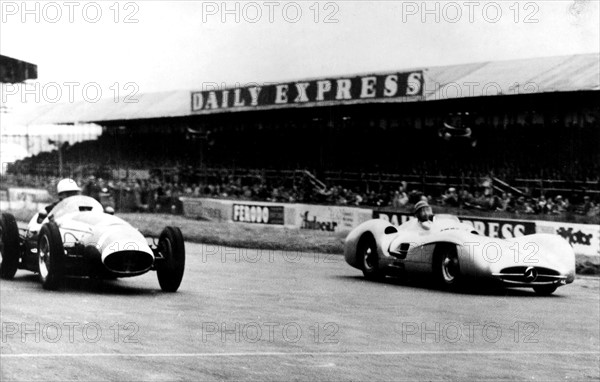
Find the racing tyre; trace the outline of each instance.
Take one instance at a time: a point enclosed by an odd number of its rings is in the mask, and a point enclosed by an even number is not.
[[[51,290],[57,289],[64,279],[65,253],[59,228],[56,224],[51,222],[43,225],[40,231],[38,239],[39,272],[40,280],[44,289]]]
[[[12,279],[17,271],[19,262],[19,238],[18,227],[14,216],[8,213],[2,213],[0,220],[0,277],[3,279]]]
[[[159,253],[163,256],[164,260],[157,264],[157,276],[161,289],[166,292],[176,292],[180,285],[183,277],[185,266],[185,249],[183,236],[179,228],[175,227],[166,227],[162,232],[159,238],[158,249]]]
[[[445,289],[453,289],[458,287],[461,281],[460,266],[456,246],[452,245],[442,245],[437,247],[436,247],[433,258],[433,272],[435,280],[439,286]]]
[[[552,294],[559,287],[555,285],[539,285],[541,286],[537,286],[533,287],[534,291],[539,295],[544,296],[548,296]]]
[[[369,280],[382,280],[386,276],[381,270],[379,266],[379,257],[376,242],[372,234],[369,233],[362,236],[357,246],[357,251],[358,255],[361,260],[361,267],[365,278]]]

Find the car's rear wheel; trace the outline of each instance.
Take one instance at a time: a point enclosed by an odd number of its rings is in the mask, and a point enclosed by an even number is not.
[[[41,227],[38,239],[39,273],[40,280],[44,289],[53,290],[57,289],[64,279],[64,271],[65,253],[59,227],[54,223],[48,223]]]
[[[379,264],[379,257],[376,242],[372,234],[366,233],[361,237],[357,246],[357,254],[361,260],[361,264],[364,277],[369,280],[380,280],[386,276],[382,271]]]
[[[161,289],[166,292],[176,292],[180,285],[183,277],[185,266],[185,248],[183,236],[179,228],[175,227],[166,227],[162,232],[159,238],[158,249],[163,258],[157,265],[157,276]]]
[[[455,288],[461,283],[461,274],[459,261],[456,246],[443,244],[436,247],[433,258],[433,273],[436,281],[441,287],[448,288]]]
[[[0,277],[3,279],[12,279],[17,272],[19,261],[19,236],[17,223],[13,215],[8,213],[2,213],[0,220]]]
[[[553,285],[539,285],[541,286],[537,286],[533,287],[534,291],[539,295],[546,296],[548,296],[555,292],[558,287],[559,286]]]

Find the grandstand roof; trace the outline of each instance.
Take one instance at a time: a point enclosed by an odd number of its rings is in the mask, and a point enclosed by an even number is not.
[[[0,55],[0,83],[17,83],[32,79],[37,79],[37,65],[25,61],[2,55]]]
[[[422,95],[416,101],[429,101],[486,96],[579,91],[596,91],[600,89],[600,54],[582,54],[576,55],[477,63],[412,69],[423,72],[424,82]],[[138,102],[126,102],[122,99],[117,102],[110,98],[101,100],[96,103],[79,102],[70,104],[51,104],[38,106],[30,112],[23,123],[28,125],[54,123],[58,124],[146,119],[189,116],[198,114],[191,111],[191,91],[179,90],[173,91],[139,94],[134,97]],[[406,102],[405,97],[387,100],[387,102]],[[298,107],[298,105],[277,105],[280,107]],[[374,99],[364,102],[382,102]],[[233,111],[227,108],[218,112]]]

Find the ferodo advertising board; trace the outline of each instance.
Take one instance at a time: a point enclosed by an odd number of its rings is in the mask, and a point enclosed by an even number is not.
[[[300,205],[296,205],[297,225],[300,229],[325,231],[332,232],[336,232],[349,231],[361,223],[370,219],[372,214],[371,210],[357,208],[336,206]]]
[[[243,204],[233,204],[232,219],[235,222],[261,224],[284,225],[284,206],[255,204],[249,203]]]
[[[536,221],[504,219],[497,219],[484,217],[462,216],[457,216],[461,221],[473,226],[479,232],[484,235],[489,237],[507,239],[536,233]],[[381,211],[373,210],[373,218],[379,218],[390,222],[395,225],[400,225],[412,218],[412,214],[389,211]]]
[[[543,221],[536,221],[537,233],[547,233],[560,235],[571,244],[576,254],[580,254],[590,256],[600,256],[600,225],[586,224],[579,224]]]

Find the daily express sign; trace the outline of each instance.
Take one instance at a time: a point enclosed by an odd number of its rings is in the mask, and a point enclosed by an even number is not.
[[[368,75],[349,78],[324,79],[278,84],[273,84],[244,87],[228,89],[192,92],[192,112],[200,114],[206,113],[260,109],[268,109],[282,107],[294,107],[343,104],[389,101],[395,101],[417,99],[423,95],[423,71],[418,71],[377,75]]]

